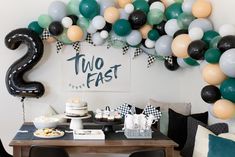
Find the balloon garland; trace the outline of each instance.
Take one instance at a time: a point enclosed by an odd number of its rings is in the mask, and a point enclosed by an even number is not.
[[[212,113],[218,118],[225,119],[229,119],[235,116],[235,49],[235,26],[228,24],[223,25],[218,32],[215,31],[211,22],[206,18],[210,16],[212,9],[212,4],[207,0],[71,0],[66,4],[60,1],[55,1],[51,3],[48,9],[48,14],[43,14],[39,16],[37,21],[31,22],[28,26],[28,31],[24,30],[18,33],[22,29],[11,32],[6,38],[6,45],[10,48],[15,50],[22,41],[30,46],[29,51],[40,49],[41,40],[37,40],[33,45],[27,41],[36,39],[31,34],[37,34],[44,40],[48,42],[52,42],[56,41],[57,52],[60,52],[64,45],[72,45],[76,52],[80,53],[80,42],[85,41],[95,46],[107,43],[107,48],[111,47],[122,48],[123,54],[127,53],[130,47],[135,48],[134,58],[144,53],[148,55],[148,66],[150,66],[157,60],[164,60],[164,64],[167,69],[172,71],[176,70],[180,67],[198,66],[202,63],[207,63],[202,72],[203,78],[209,85],[205,86],[201,92],[201,96],[204,101],[213,105]],[[20,89],[21,85],[20,81],[24,85],[24,81],[22,80],[23,72],[18,75],[14,73],[14,69],[19,67],[12,66],[7,74],[7,79],[14,74],[15,78],[10,80],[6,79],[6,84],[11,94],[16,96],[29,97],[38,97],[44,94],[44,87],[40,84],[26,84],[27,86],[23,86],[24,90]],[[20,38],[12,45],[7,42],[11,42],[8,36]],[[32,66],[28,67],[29,69],[40,60],[41,54],[36,61],[32,60]],[[19,92],[12,92],[10,85],[17,87],[15,91]],[[24,63],[25,56],[19,62]],[[35,94],[36,89],[40,94]]]

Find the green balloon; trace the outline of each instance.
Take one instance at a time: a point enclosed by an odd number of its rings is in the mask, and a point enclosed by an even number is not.
[[[41,27],[45,29],[49,27],[49,26],[52,22],[53,20],[49,15],[43,14],[44,15],[40,15],[38,18],[38,23],[40,26]]]
[[[178,16],[177,20],[177,24],[178,24],[180,28],[184,29],[188,29],[188,28],[190,24],[195,18],[194,16],[188,13],[184,13],[186,12],[182,13]]]
[[[113,29],[116,34],[122,37],[122,36],[126,36],[131,33],[131,26],[128,20],[122,19],[120,19],[116,21],[113,26]]]
[[[150,10],[147,16],[147,20],[148,24],[153,25],[159,24],[163,21],[164,15],[164,14],[161,10],[157,9],[154,9]]]
[[[98,16],[100,12],[100,8],[99,4],[95,1],[97,0],[83,0],[80,2],[79,9],[80,13],[86,18],[91,19],[95,17],[97,14]]]
[[[79,7],[81,0],[71,0],[67,5],[66,7],[68,15],[73,15],[71,14],[76,15],[78,15],[76,16],[80,15]]]
[[[41,35],[43,32],[43,28],[41,27],[40,26],[37,21],[32,21],[34,22],[31,22],[28,26],[29,29],[34,31],[39,35]]]
[[[63,33],[59,36],[58,35],[57,40],[61,41],[62,42],[67,45],[71,45],[73,42],[68,39],[67,34],[67,29],[64,29]]]
[[[217,46],[222,37],[221,36],[217,36],[213,38],[210,42],[210,48],[217,48]]]
[[[147,1],[143,0],[137,0],[134,2],[133,3],[135,10],[140,10],[146,13],[146,15],[149,11],[149,5]]]
[[[167,8],[166,7],[165,15],[168,20],[171,19],[177,19],[179,15],[183,12],[182,9],[182,3],[174,3],[171,5]]]
[[[222,54],[220,50],[216,48],[212,48],[208,49],[205,53],[205,60],[209,63],[215,64],[218,63]]]
[[[157,30],[153,29],[152,30],[148,32],[148,38],[153,41],[156,41],[160,36],[160,35]]]
[[[227,79],[221,84],[220,89],[220,90],[222,97],[231,101],[234,103],[235,103],[235,79],[233,78],[229,78]]]
[[[211,30],[206,32],[205,32],[203,37],[202,40],[206,42],[208,44],[210,44],[210,42],[214,37],[219,36],[219,35],[220,34],[215,31]]]
[[[196,60],[190,57],[189,58],[185,58],[183,59],[185,63],[191,66],[196,66],[200,65]]]
[[[183,3],[184,0],[175,0],[176,3]]]
[[[82,27],[87,29],[89,26],[90,22],[85,18],[81,16],[79,16],[79,20],[77,21],[77,25],[81,26]]]

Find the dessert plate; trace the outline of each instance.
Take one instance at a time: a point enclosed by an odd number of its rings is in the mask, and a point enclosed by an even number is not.
[[[36,137],[43,138],[51,139],[49,138],[58,138],[64,136],[64,132],[60,130],[56,129],[47,128],[45,129],[39,129],[34,132],[34,136]]]

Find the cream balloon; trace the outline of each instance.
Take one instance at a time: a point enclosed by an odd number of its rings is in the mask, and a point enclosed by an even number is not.
[[[117,8],[113,7],[109,7],[105,9],[104,14],[104,19],[109,23],[115,23],[115,21],[119,19],[120,15],[119,10]]]
[[[132,0],[117,0],[118,5],[122,8],[124,8],[127,4],[131,4],[132,2]]]
[[[178,36],[173,40],[172,44],[171,49],[172,47],[172,51],[174,55],[180,58],[188,58],[189,56],[187,51],[188,47],[191,42],[191,40],[188,34],[183,34]]]
[[[219,99],[221,100],[216,101],[212,108],[212,112],[214,116],[220,119],[227,120],[233,118],[235,115],[235,103],[234,105],[231,101],[223,99]]]
[[[83,31],[79,26],[73,25],[75,26],[72,26],[68,29],[67,34],[68,39],[72,41],[73,42],[81,41],[81,40],[83,36]]]
[[[210,16],[210,15],[212,11],[212,6],[210,2],[211,1],[205,0],[195,0],[197,1],[193,4],[192,9],[192,13],[195,17],[200,18],[205,18],[209,16]]]

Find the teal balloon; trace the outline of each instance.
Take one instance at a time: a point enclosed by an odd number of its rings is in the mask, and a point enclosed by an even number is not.
[[[79,7],[81,0],[71,0],[67,5],[66,7],[68,15],[78,15],[76,16],[80,15]]]
[[[153,29],[152,30],[148,32],[148,38],[153,41],[156,41],[160,36],[159,32],[157,30]]]
[[[210,44],[211,40],[216,37],[219,36],[219,33],[215,31],[211,30],[206,32],[205,32],[203,37],[202,40],[204,41],[208,44]]]
[[[97,14],[98,16],[100,12],[100,7],[98,3],[94,0],[83,0],[80,2],[79,9],[80,13],[86,18],[90,19],[90,20],[94,18]]]
[[[146,13],[146,15],[149,11],[149,5],[147,1],[143,0],[135,0],[137,1],[133,2],[134,8],[136,10],[140,10]]]
[[[67,45],[71,45],[73,42],[68,39],[67,34],[67,29],[64,29],[63,33],[59,36],[57,37],[57,41],[58,40]]]
[[[217,46],[222,37],[221,36],[217,36],[215,37],[211,40],[209,45],[211,49],[212,48],[217,48]]]
[[[114,24],[113,27],[114,32],[117,34],[117,35],[123,37],[121,36],[126,36],[131,33],[131,26],[128,20],[122,19],[117,20]]]
[[[166,8],[165,13],[165,15],[168,20],[171,19],[177,19],[179,15],[183,12],[182,9],[182,4],[180,3],[173,3],[173,4]]]
[[[190,57],[189,58],[185,58],[183,59],[185,63],[191,66],[199,66],[200,64],[194,59]]]
[[[227,79],[221,84],[220,88],[221,94],[224,99],[227,99],[233,102],[234,104],[235,102],[235,79],[233,78],[229,78]]]
[[[219,63],[220,58],[222,54],[220,50],[216,48],[212,48],[208,49],[205,53],[205,57],[204,57],[207,62],[210,63],[214,64]]]
[[[182,13],[178,16],[177,20],[177,24],[178,24],[180,28],[184,29],[188,29],[188,28],[190,24],[195,18],[194,16],[188,13]]]
[[[81,16],[80,15],[78,22],[77,20],[77,25],[78,25],[84,28],[88,29],[88,28],[90,24],[89,20],[88,20],[85,18]]]
[[[153,9],[151,10],[150,10],[147,16],[147,20],[148,24],[152,25],[156,25],[161,23],[162,22],[164,18],[164,14],[161,10],[157,9]]]
[[[41,35],[43,32],[43,28],[39,25],[37,21],[32,21],[34,22],[31,22],[28,26],[29,29],[34,31],[39,35]]]
[[[49,27],[49,26],[52,22],[53,20],[49,15],[43,14],[44,15],[40,15],[38,18],[38,23],[40,26],[41,27],[45,29]]]

